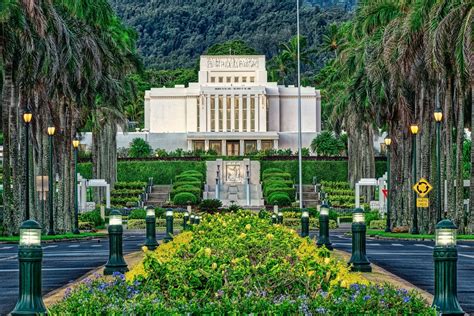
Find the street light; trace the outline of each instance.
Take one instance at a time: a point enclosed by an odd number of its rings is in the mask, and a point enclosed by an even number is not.
[[[437,202],[436,206],[437,222],[440,222],[442,218],[441,219],[442,214],[441,207],[441,186],[442,188],[441,179],[441,165],[440,161],[441,157],[441,146],[440,142],[441,134],[441,123],[443,118],[443,114],[441,109],[438,105],[434,113],[434,117],[436,122],[436,166],[437,188]]]
[[[190,217],[190,226],[194,225],[195,223],[195,217],[197,217],[193,214],[191,214]]]
[[[19,261],[19,298],[15,307],[11,314],[14,315],[38,315],[46,313],[46,308],[43,302],[42,295],[42,260],[43,252],[41,246],[41,228],[40,224],[33,220],[26,220],[20,227],[20,235],[18,255]]]
[[[109,238],[109,257],[108,261],[105,266],[104,275],[110,275],[116,272],[124,273],[128,271],[127,265],[123,257],[123,247],[122,243],[123,237],[122,214],[119,210],[111,210],[109,217],[109,224],[108,228]]]
[[[372,270],[370,263],[366,255],[366,228],[364,212],[362,209],[358,208],[353,211],[352,236],[352,255],[348,264],[352,264],[351,270],[358,272],[371,272]]]
[[[390,198],[391,200],[390,191],[390,177],[391,173],[390,166],[390,159],[391,149],[392,139],[388,137],[384,140],[386,146],[387,152],[387,198],[386,196],[387,202],[387,210],[386,227],[385,232],[391,232],[391,221]]]
[[[458,256],[456,244],[456,232],[457,228],[452,221],[446,219],[439,222],[436,226],[435,248],[433,254],[435,266],[435,294],[432,306],[438,310],[443,315],[465,315],[457,299],[457,264]]]
[[[56,127],[52,126],[47,128],[48,139],[49,143],[49,177],[48,181],[49,187],[48,206],[49,210],[49,226],[48,235],[55,235],[54,226],[54,221],[53,200],[54,196],[53,187],[53,139],[55,132],[55,128]]]
[[[172,209],[168,209],[166,213],[166,233],[164,239],[165,242],[168,242],[172,240],[173,228],[173,211]]]
[[[275,213],[271,215],[271,218],[272,224],[277,224],[277,216]]]
[[[301,237],[305,237],[309,236],[309,211],[308,213],[307,209],[303,209],[301,220]]]
[[[158,244],[156,238],[156,217],[155,210],[153,207],[149,206],[146,210],[146,241],[144,245],[149,249],[152,250],[156,249],[156,248]]]
[[[329,250],[333,250],[332,243],[330,242],[329,233],[329,207],[327,204],[323,204],[320,208],[319,223],[320,229],[319,238],[317,242],[318,247],[324,246]]]
[[[277,223],[279,224],[283,224],[283,213],[279,211],[277,215]]]
[[[413,141],[412,150],[412,186],[413,184],[414,186],[417,181],[417,170],[416,163],[417,165],[416,142],[416,136],[419,130],[419,127],[415,124],[410,125],[410,130],[412,134],[412,143]],[[412,200],[413,213],[412,228],[411,233],[414,234],[419,234],[418,225],[417,211],[417,207],[416,203],[417,195],[415,191],[413,190],[412,196],[413,196]]]
[[[183,220],[183,231],[186,231],[188,228],[188,224],[190,215],[189,211],[185,211],[184,213]]]
[[[29,171],[29,162],[30,158],[29,157],[29,127],[33,117],[31,111],[28,106],[22,116],[23,120],[25,124],[25,176],[25,185],[26,183],[25,191],[26,203],[25,214],[25,218],[27,221],[30,217],[30,197],[29,188],[30,184]]]
[[[73,140],[72,143],[74,151],[74,225],[74,229],[73,233],[76,234],[80,234],[79,228],[78,215],[78,193],[77,180],[78,182],[77,175],[77,165],[78,149],[80,142],[76,135]]]

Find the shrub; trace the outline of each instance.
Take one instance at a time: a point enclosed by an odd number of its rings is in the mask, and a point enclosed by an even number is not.
[[[139,138],[134,138],[130,144],[129,152],[128,153],[129,157],[134,158],[143,158],[150,157],[152,154],[152,148],[148,142],[143,139]]]
[[[146,182],[134,181],[136,182],[116,182],[114,185],[115,190],[140,190],[143,192],[147,184]]]
[[[266,168],[262,173],[263,177],[264,176],[268,174],[275,173],[283,173],[283,170],[279,168]]]
[[[372,221],[374,220],[378,220],[380,219],[380,215],[378,211],[370,211],[365,213],[365,220],[368,226],[369,226]]]
[[[141,209],[135,209],[131,211],[129,216],[128,217],[129,221],[131,219],[146,219],[146,211],[147,210],[139,208]]]
[[[194,194],[187,192],[181,192],[183,193],[179,193],[174,196],[173,201],[175,205],[185,206],[189,204],[194,205],[196,205],[198,200]]]
[[[280,173],[268,173],[264,175],[263,174],[262,180],[265,181],[273,179],[280,179],[289,180],[291,179],[291,175],[290,173],[282,172]]]
[[[339,156],[343,152],[345,148],[345,144],[340,138],[335,136],[333,132],[327,131],[322,131],[319,135],[314,138],[311,144],[312,151],[316,153],[320,156]]]
[[[268,198],[268,204],[273,205],[283,206],[287,206],[291,205],[291,200],[288,194],[287,193],[277,192],[273,192]]]
[[[203,174],[193,170],[189,170],[191,171],[186,171],[176,176],[174,180],[179,181],[183,178],[190,178],[188,177],[196,178],[197,180],[202,182],[204,178]],[[193,181],[195,181],[194,179]]]
[[[386,227],[386,221],[384,220],[372,220],[370,223],[369,228],[372,229],[385,229]]]
[[[175,183],[174,183],[173,187],[178,187],[186,185],[195,186],[193,187],[201,188],[202,184],[200,181],[179,181]]]
[[[199,207],[202,212],[206,212],[207,213],[212,214],[218,211],[219,208],[222,207],[222,203],[220,200],[216,199],[205,199],[200,203]]]
[[[79,221],[79,230],[86,231],[95,231],[95,226],[93,222],[87,222]]]
[[[231,204],[227,209],[227,211],[231,213],[235,213],[243,209],[242,208],[240,205],[236,204]]]
[[[191,185],[183,185],[176,188],[177,187],[174,187],[170,194],[171,194],[171,198],[173,199],[176,194],[184,192],[192,193],[193,194],[199,199],[201,198],[201,189]]]
[[[176,181],[177,183],[184,182],[195,182],[202,183],[202,180],[200,178],[192,176],[186,175],[180,175],[176,177]]]
[[[295,196],[295,188],[291,188],[285,187],[287,188],[281,188],[278,187],[274,188],[270,188],[266,189],[267,197],[270,198],[270,196],[274,193],[285,193],[289,196],[291,203],[290,201],[290,205],[293,200],[294,202]]]
[[[92,211],[88,212],[80,213],[79,217],[79,221],[83,222],[87,222],[92,223],[92,224],[94,227],[98,227],[104,225],[104,221],[101,216],[100,214],[100,210],[99,209]]]

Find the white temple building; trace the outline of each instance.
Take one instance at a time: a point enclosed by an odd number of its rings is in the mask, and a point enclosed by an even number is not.
[[[267,81],[267,76],[265,56],[201,56],[198,83],[190,83],[188,87],[177,85],[173,88],[153,88],[145,92],[145,128],[147,141],[155,148],[170,150],[181,148],[187,150],[205,150],[212,149],[223,155],[240,155],[266,149],[288,149],[297,150],[297,140],[298,122],[297,118],[298,90],[295,86],[284,87]],[[321,102],[320,91],[310,87],[302,87],[302,119],[303,147],[309,147],[312,140],[321,129]]]

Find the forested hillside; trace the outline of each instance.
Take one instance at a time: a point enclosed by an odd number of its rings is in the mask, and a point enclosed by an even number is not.
[[[124,22],[135,29],[139,35],[138,46],[146,66],[162,69],[171,69],[194,66],[198,56],[214,44],[234,39],[241,39],[260,52],[271,58],[278,52],[279,44],[286,42],[296,33],[295,19],[295,0],[217,0],[213,1],[203,0],[110,0],[119,15],[123,18]],[[301,12],[302,34],[307,37],[309,49],[317,50],[320,46],[322,36],[328,24],[345,19],[347,13],[342,6],[323,10],[318,6],[305,2]],[[315,3],[328,3],[328,0],[310,0]],[[316,62],[316,66],[321,66],[324,54]]]

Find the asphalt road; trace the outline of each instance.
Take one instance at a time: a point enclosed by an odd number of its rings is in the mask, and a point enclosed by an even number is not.
[[[43,260],[43,294],[59,288],[106,263],[108,256],[108,251],[109,247],[107,238],[96,238],[98,239],[75,241],[67,241],[52,243],[43,244],[44,255]],[[17,245],[11,244],[0,244],[0,284],[2,285],[0,289],[0,315],[5,315],[13,309],[18,299],[18,281],[19,277],[18,268]],[[124,236],[124,254],[136,251],[140,249],[144,241],[145,237],[144,233],[128,232]],[[163,238],[158,233],[157,238]]]
[[[369,261],[408,281],[418,287],[434,295],[434,271],[433,254],[434,242],[372,239],[368,238],[367,243],[367,254]],[[459,256],[458,265],[458,298],[465,312],[474,313],[474,242],[461,242],[458,242],[458,252]],[[351,238],[337,233],[330,238],[334,248],[346,251],[350,253],[352,248],[351,243]]]

